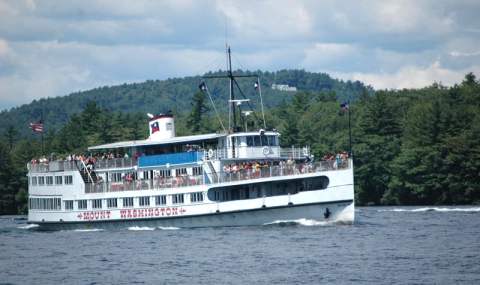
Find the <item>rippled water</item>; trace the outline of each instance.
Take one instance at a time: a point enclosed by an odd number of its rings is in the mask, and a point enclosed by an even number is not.
[[[480,284],[480,207],[453,207],[379,208],[369,207],[356,209],[356,221],[354,225],[335,225],[310,220],[280,221],[264,226],[252,227],[191,229],[132,227],[113,231],[98,229],[79,231],[38,232],[20,216],[0,217],[0,283],[29,284],[53,284],[57,283],[90,284],[169,284],[173,283],[196,284],[226,284],[305,283],[309,284],[342,283],[369,284],[413,283],[430,284]]]

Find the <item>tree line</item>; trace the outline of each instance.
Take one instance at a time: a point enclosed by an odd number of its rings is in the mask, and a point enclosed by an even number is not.
[[[326,154],[349,150],[348,129],[348,110],[350,113],[352,126],[356,203],[362,205],[480,204],[480,84],[473,73],[466,75],[462,83],[449,87],[436,84],[422,89],[386,90],[370,92],[366,89],[352,100],[347,111],[339,109],[341,101],[335,91],[327,90],[316,92],[298,92],[290,98],[267,108],[265,113],[267,128],[276,128],[281,132],[281,146],[310,146],[317,161]],[[148,135],[145,113],[118,112],[105,109],[92,100],[79,112],[71,116],[63,126],[56,131],[51,129],[44,134],[45,153],[61,156],[71,153],[83,153],[88,146],[124,140],[145,139]],[[40,156],[42,147],[39,135],[24,140],[13,125],[6,129],[0,141],[0,214],[13,214],[25,211],[27,193],[26,164],[31,158]],[[201,92],[195,92],[184,111],[175,110],[177,135],[184,135],[220,131],[220,124],[205,94]],[[250,116],[241,122],[251,130],[263,127],[259,117]]]

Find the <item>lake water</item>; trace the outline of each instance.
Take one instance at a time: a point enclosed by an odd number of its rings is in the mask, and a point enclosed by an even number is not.
[[[134,227],[116,230],[38,232],[31,228],[21,216],[0,217],[0,283],[23,284],[207,284],[323,284],[327,283],[384,284],[480,284],[480,207],[378,207],[357,208],[355,225],[334,225],[305,220],[254,227],[183,229],[158,229]]]

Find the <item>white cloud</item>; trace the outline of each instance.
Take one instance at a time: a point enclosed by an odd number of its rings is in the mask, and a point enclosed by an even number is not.
[[[437,61],[426,67],[412,66],[406,66],[394,73],[378,73],[380,74],[364,73],[338,74],[337,75],[342,78],[361,81],[377,89],[392,89],[415,88],[420,88],[432,85],[435,82],[441,83],[448,86],[461,82],[467,73],[472,71],[478,74],[480,71],[480,65],[473,66],[460,70],[452,70],[442,67],[440,63]]]
[[[328,72],[343,78],[363,80],[378,88],[422,87],[436,81],[449,84],[461,81],[466,72],[479,72],[480,58],[478,32],[480,28],[480,2],[467,0],[427,1],[408,0],[394,1],[344,1],[326,0],[322,1],[266,0],[262,1],[204,0],[159,1],[97,0],[68,1],[0,0],[0,109],[28,102],[35,98],[58,96],[103,85],[198,74],[225,67],[223,48],[225,40],[225,24],[228,24],[228,40],[233,49],[235,67],[254,70],[261,69],[270,71],[287,68],[303,68],[309,71]]]
[[[3,40],[5,39],[0,38],[0,57],[4,56],[8,53],[9,47],[7,41]]]
[[[456,57],[464,57],[479,56],[480,54],[480,49],[479,51],[467,52],[453,51],[449,53],[451,56]]]

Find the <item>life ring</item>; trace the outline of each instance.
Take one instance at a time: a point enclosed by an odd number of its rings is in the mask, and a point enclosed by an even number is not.
[[[265,146],[263,149],[263,153],[266,157],[267,156],[269,155],[271,151],[269,147]]]
[[[208,157],[211,158],[213,157],[214,153],[213,149],[209,149],[208,152]]]

